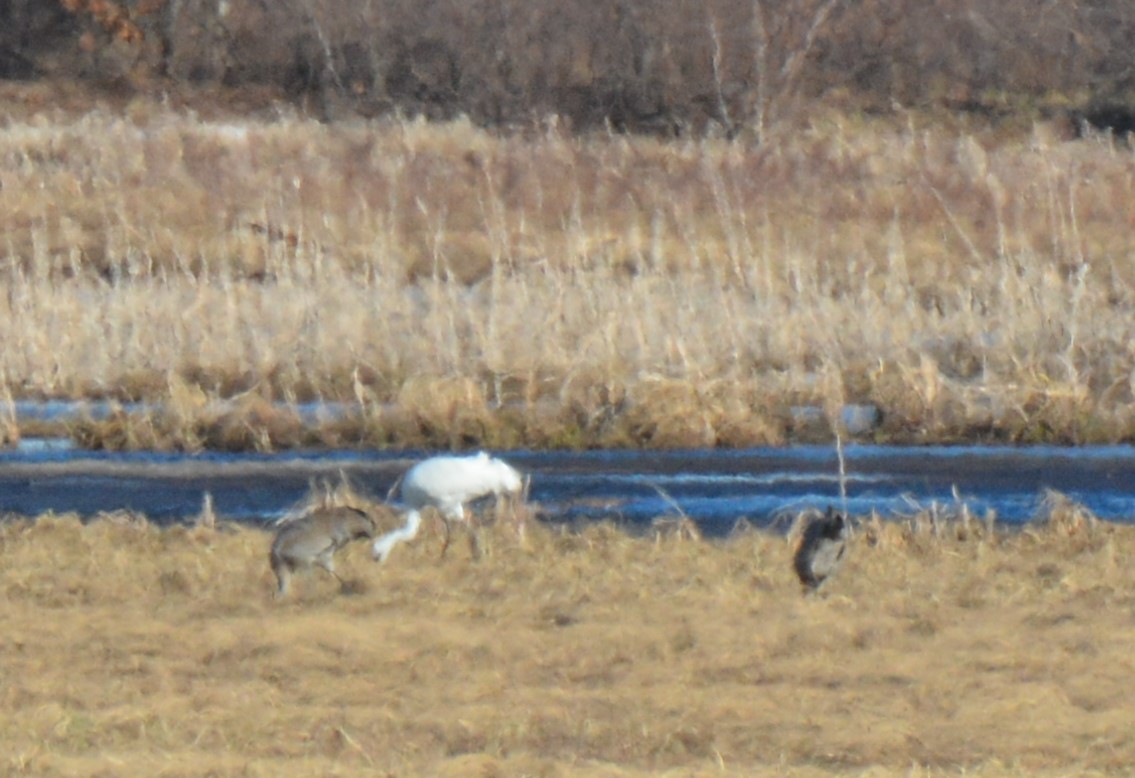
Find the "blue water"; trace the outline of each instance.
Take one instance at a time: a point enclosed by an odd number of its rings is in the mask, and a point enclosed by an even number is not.
[[[1135,448],[1128,446],[1083,447],[894,447],[851,445],[844,448],[846,497],[842,496],[837,452],[829,446],[691,451],[495,452],[532,476],[529,497],[548,521],[609,519],[643,525],[658,517],[687,515],[710,534],[725,534],[741,520],[765,526],[802,507],[844,506],[856,516],[877,512],[885,518],[909,515],[934,505],[947,512],[965,508],[979,518],[993,511],[1000,523],[1021,524],[1037,517],[1046,490],[1056,490],[1085,506],[1103,520],[1135,521]],[[315,481],[335,483],[345,476],[357,490],[382,499],[407,467],[430,452],[320,451],[255,454],[102,453],[76,450],[64,441],[25,441],[19,448],[0,452],[0,512],[27,515],[74,511],[86,516],[117,509],[138,510],[161,524],[196,516],[208,491],[221,518],[251,522],[272,521],[303,499]]]

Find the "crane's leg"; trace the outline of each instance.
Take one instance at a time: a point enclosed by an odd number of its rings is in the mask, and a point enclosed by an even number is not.
[[[316,564],[327,572],[337,580],[340,585],[340,590],[344,589],[346,585],[342,578],[335,572],[334,568],[333,557],[328,553],[317,558]]]
[[[478,529],[472,521],[472,519],[464,524],[464,528],[468,535],[468,540],[471,558],[476,561],[480,556],[480,546],[479,542]]]
[[[289,565],[287,561],[273,549],[270,555],[270,566],[277,579],[278,584],[275,597],[280,598],[286,595],[288,591],[290,574]]]
[[[290,574],[286,567],[273,568],[278,581],[278,586],[275,595],[276,598],[282,598],[287,595],[289,586]]]
[[[476,560],[480,558],[479,530],[477,515],[471,512],[468,512],[461,508],[460,518],[468,535],[468,539],[471,559]]]
[[[451,524],[448,518],[444,516],[440,516],[443,530],[443,542],[439,556],[439,560],[445,557],[450,543],[451,535]]]
[[[467,523],[467,516],[463,506],[459,504],[455,508],[450,508],[444,511],[439,511],[444,524],[444,540],[439,559],[444,558],[448,549],[451,540],[452,526],[455,522]]]

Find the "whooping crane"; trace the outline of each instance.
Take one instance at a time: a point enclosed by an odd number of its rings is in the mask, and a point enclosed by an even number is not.
[[[409,509],[403,526],[378,538],[373,544],[372,555],[376,561],[385,562],[395,544],[415,538],[420,528],[422,509],[433,506],[440,514],[445,524],[445,538],[442,550],[443,557],[449,545],[451,522],[469,522],[464,504],[489,495],[519,495],[523,489],[524,481],[520,473],[509,464],[484,452],[471,456],[435,456],[415,464],[405,475],[401,484],[401,499]],[[471,543],[475,546],[475,536],[471,536]]]

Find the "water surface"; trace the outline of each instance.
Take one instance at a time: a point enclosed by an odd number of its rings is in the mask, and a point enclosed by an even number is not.
[[[687,515],[710,534],[725,534],[741,520],[763,526],[804,507],[842,506],[859,515],[875,511],[886,517],[900,517],[935,504],[948,512],[964,505],[977,517],[993,511],[999,521],[1018,525],[1036,517],[1046,490],[1056,490],[1085,505],[1101,519],[1126,522],[1135,518],[1135,448],[1128,446],[1082,447],[907,447],[852,445],[844,448],[846,496],[842,495],[839,462],[835,448],[822,446],[691,451],[495,452],[532,476],[530,499],[541,507],[541,516],[550,521],[610,519],[645,525],[657,517]],[[215,511],[225,519],[261,523],[280,517],[306,496],[313,483],[348,478],[357,490],[383,499],[405,469],[429,452],[320,451],[255,454],[204,453],[200,454],[114,453],[79,451],[61,441],[26,441],[17,449],[0,452],[0,512],[28,515],[72,511],[88,516],[117,509],[136,510],[163,524],[196,516],[206,492],[212,495]]]

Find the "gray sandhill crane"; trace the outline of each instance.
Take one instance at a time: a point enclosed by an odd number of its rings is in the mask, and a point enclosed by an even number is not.
[[[323,568],[344,586],[344,582],[334,570],[334,553],[355,539],[374,538],[376,528],[373,519],[364,511],[349,507],[330,507],[318,509],[303,517],[283,524],[275,536],[269,554],[271,567],[278,580],[277,597],[287,595],[290,577],[296,571],[317,566]]]
[[[810,520],[804,530],[794,556],[794,569],[806,591],[815,591],[832,575],[837,571],[843,561],[850,532],[850,526],[846,516],[836,512],[829,506],[825,515]]]

